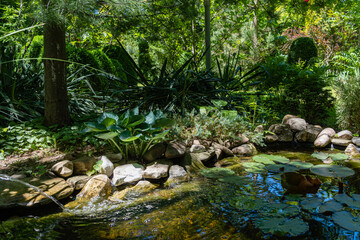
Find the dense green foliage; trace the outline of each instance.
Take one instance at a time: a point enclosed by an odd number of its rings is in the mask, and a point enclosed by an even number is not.
[[[299,62],[304,62],[304,66],[308,65],[309,61],[313,58],[317,57],[317,48],[313,40],[313,39],[306,37],[302,37],[295,39],[291,44],[288,54],[288,62],[292,64],[295,64]]]

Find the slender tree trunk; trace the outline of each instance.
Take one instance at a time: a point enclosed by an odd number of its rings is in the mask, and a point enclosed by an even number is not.
[[[65,71],[65,61],[49,60],[47,58],[66,60],[65,35],[65,23],[50,19],[45,16],[44,35],[44,87],[45,95],[44,99],[45,115],[45,125],[49,126],[57,124],[57,125],[62,126],[66,125],[70,123],[70,117],[68,105],[67,89]],[[48,10],[52,6],[48,6],[49,0],[43,0],[45,15],[47,14]]]
[[[211,29],[210,24],[210,0],[204,0],[205,14],[205,39],[206,53],[205,58],[206,56],[206,71],[208,71],[208,73],[211,69],[211,40],[210,33]]]
[[[258,48],[258,23],[257,12],[258,4],[258,0],[254,0],[254,4],[253,19],[253,26],[254,30],[253,41],[253,47],[255,52],[257,52]]]

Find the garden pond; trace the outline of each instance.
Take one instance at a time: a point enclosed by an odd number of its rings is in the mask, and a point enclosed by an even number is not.
[[[360,239],[360,160],[348,160],[346,155],[329,150],[314,154],[314,149],[295,151],[276,150],[245,159],[230,158],[222,162],[229,167],[223,168],[211,168],[203,170],[190,182],[180,184],[172,188],[160,188],[146,195],[129,198],[123,201],[113,202],[107,200],[91,202],[84,205],[62,211],[59,207],[43,207],[28,213],[14,214],[10,217],[3,217],[0,226],[0,238],[7,239],[152,239],[284,239],[288,238],[303,239]]]

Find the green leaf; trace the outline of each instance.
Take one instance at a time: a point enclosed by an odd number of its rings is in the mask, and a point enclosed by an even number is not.
[[[277,163],[281,163],[283,164],[291,162],[289,161],[291,160],[286,157],[277,155],[263,155],[265,156],[269,159]]]
[[[121,141],[126,142],[131,142],[137,140],[141,135],[142,137],[142,134],[138,134],[134,136],[132,136],[131,132],[128,130],[123,131],[122,133],[120,133],[119,137]]]
[[[330,156],[326,153],[320,152],[316,152],[311,155],[311,156],[317,159],[321,160],[325,160]]]
[[[313,167],[309,169],[315,174],[326,177],[338,177],[342,178],[350,176],[355,174],[355,172],[351,169],[350,168],[336,165],[329,165],[321,164],[319,165],[313,166]]]
[[[152,138],[153,140],[162,139],[170,132],[167,130],[156,134],[153,134]]]
[[[306,199],[302,201],[301,201],[299,205],[302,207],[300,208],[307,210],[307,211],[316,210],[316,208],[320,206],[324,201],[324,199],[320,198],[309,198],[307,199]]]
[[[174,126],[175,122],[175,120],[174,119],[162,118],[161,118],[156,120],[154,126],[152,127],[157,128],[169,128],[173,126]]]
[[[334,222],[335,223],[341,227],[351,231],[354,231],[359,232],[360,230],[360,218],[355,218],[350,212],[344,211],[340,211],[342,212],[335,212],[332,216],[332,218]]]
[[[97,172],[99,172],[101,168],[101,166],[103,162],[104,161],[100,160],[98,161],[94,164],[93,169]]]
[[[299,169],[299,170],[302,169],[308,169],[314,166],[312,163],[305,162],[299,161],[295,161],[288,163],[288,165],[293,166]]]
[[[284,236],[284,235],[288,234],[292,237],[295,237],[306,233],[309,229],[309,228],[308,224],[303,221],[302,219],[298,218],[290,219],[283,217],[268,217],[266,218],[260,218],[255,221],[255,226],[265,233],[269,233],[280,236]]]
[[[256,162],[246,162],[241,165],[244,167],[246,172],[251,173],[266,173],[267,171],[264,164]]]
[[[116,132],[107,132],[109,133],[104,133],[95,135],[95,137],[105,140],[113,139],[114,138],[120,134]]]
[[[341,203],[345,204],[349,207],[351,208],[360,209],[360,194],[353,194],[352,197],[351,197],[346,194],[338,194],[333,198],[337,201]]]
[[[125,126],[128,128],[132,128],[141,124],[144,122],[145,122],[145,117],[141,115],[134,115],[129,118],[129,121],[127,125]]]
[[[97,132],[105,131],[107,130],[106,127],[98,123],[93,122],[89,122],[84,124],[87,126],[88,129],[89,127],[90,131]]]
[[[112,113],[103,113],[98,119],[98,123],[103,125],[107,128],[112,125],[116,123],[118,121],[119,117],[116,115]]]
[[[334,200],[330,200],[322,204],[319,208],[319,213],[333,212],[337,212],[342,210],[343,209],[343,205],[341,203],[337,202]]]
[[[347,154],[339,153],[335,154],[329,154],[329,158],[330,156],[332,160],[335,161],[347,160],[349,157]]]
[[[146,115],[145,119],[145,123],[149,124],[150,125],[156,124],[155,123],[155,119],[156,121],[155,116],[155,115],[151,110],[148,115]]]
[[[268,155],[256,155],[258,156],[254,156],[253,159],[256,162],[264,164],[275,164],[275,162],[271,160],[266,156]]]
[[[216,108],[220,109],[226,106],[227,104],[227,102],[222,100],[211,100],[211,101],[214,105]]]

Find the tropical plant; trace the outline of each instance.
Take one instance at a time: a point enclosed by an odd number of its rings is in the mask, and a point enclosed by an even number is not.
[[[96,122],[87,122],[85,132],[95,132],[99,133],[94,137],[108,141],[111,146],[118,151],[122,153],[125,159],[132,157],[141,158],[149,148],[151,145],[163,140],[169,131],[168,128],[172,127],[175,121],[165,117],[161,111],[151,111],[145,115],[140,114],[138,107],[131,110],[128,110],[120,116],[112,113],[104,113],[98,118]]]

